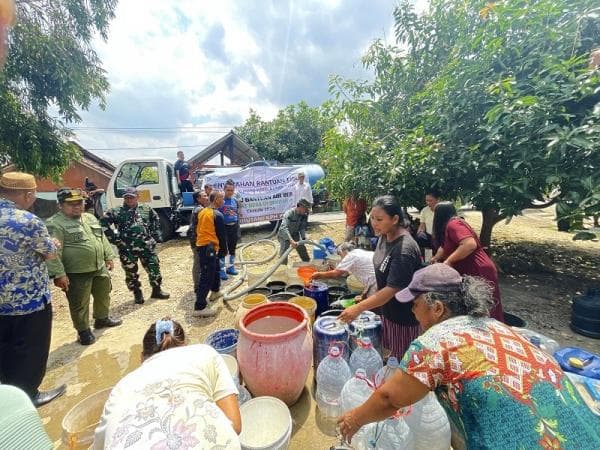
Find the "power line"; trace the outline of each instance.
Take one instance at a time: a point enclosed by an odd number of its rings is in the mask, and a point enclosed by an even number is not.
[[[134,133],[138,132],[145,133],[161,133],[165,134],[182,133],[186,134],[190,133],[195,134],[218,134],[222,135],[226,133],[225,129],[220,131],[214,130],[180,130],[138,129],[72,129],[77,133],[121,133]]]
[[[72,130],[87,130],[116,131],[120,130],[129,131],[133,131],[137,130],[144,131],[155,131],[153,130],[162,131],[202,131],[209,130],[205,132],[223,132],[218,130],[231,130],[234,126],[204,126],[182,127],[88,127],[84,126],[82,127],[71,127]]]
[[[93,151],[106,151],[129,150],[154,150],[167,149],[190,148],[205,147],[211,144],[198,144],[194,145],[185,145],[173,146],[151,147],[130,147],[108,148],[86,148],[86,150]]]

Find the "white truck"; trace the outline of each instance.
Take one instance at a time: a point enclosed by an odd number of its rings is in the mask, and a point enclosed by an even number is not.
[[[175,173],[173,164],[164,158],[147,157],[125,160],[118,165],[108,185],[106,195],[106,203],[109,208],[120,206],[123,202],[122,197],[125,188],[129,186],[137,187],[140,203],[148,204],[157,212],[160,220],[162,240],[166,241],[173,237],[176,230],[180,227],[190,223],[191,214],[194,207],[189,203],[184,204]],[[276,177],[277,173],[301,170],[305,172],[311,185],[324,176],[323,168],[315,164],[279,166],[273,167],[268,164],[258,164],[254,163],[246,168],[227,167],[214,169],[212,175],[235,178],[243,173],[243,179],[251,178],[250,180]],[[245,207],[249,210],[255,205],[256,220],[246,220],[246,222],[261,221],[260,209],[265,207],[265,202],[269,203],[269,207],[281,212],[279,217],[263,215],[262,220],[278,220],[285,210],[277,206],[284,202],[284,198],[279,199],[276,193],[267,201],[264,196],[268,195],[268,187],[245,187],[245,182],[240,182],[236,189],[243,197]]]
[[[106,201],[109,208],[121,206],[124,189],[129,186],[136,186],[139,194],[139,202],[147,204],[156,211],[160,219],[162,240],[166,241],[172,237],[184,211],[178,212],[182,207],[181,195],[175,174],[173,164],[166,159],[153,157],[129,159],[120,163],[111,178],[106,193]],[[191,214],[191,206],[188,213]]]

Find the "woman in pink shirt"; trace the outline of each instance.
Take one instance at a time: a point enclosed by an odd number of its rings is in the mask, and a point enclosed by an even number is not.
[[[442,262],[452,267],[462,275],[478,276],[487,280],[493,287],[494,306],[491,310],[490,316],[500,321],[505,321],[502,307],[496,267],[494,263],[483,248],[476,233],[462,218],[458,217],[454,205],[450,202],[439,202],[435,208],[433,227],[433,235],[439,247],[430,263]]]

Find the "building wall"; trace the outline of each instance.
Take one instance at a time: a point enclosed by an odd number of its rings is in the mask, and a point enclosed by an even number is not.
[[[86,165],[79,161],[77,161],[72,164],[70,168],[65,171],[62,178],[62,184],[58,185],[47,179],[37,179],[38,188],[36,189],[40,192],[50,192],[58,190],[60,187],[67,186],[73,188],[83,188],[84,186],[85,177],[87,177],[99,188],[106,189],[109,183],[110,177]]]

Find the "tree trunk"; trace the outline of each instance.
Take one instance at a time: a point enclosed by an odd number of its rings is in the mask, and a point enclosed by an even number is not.
[[[482,225],[480,235],[480,240],[482,245],[485,249],[490,248],[492,231],[495,224],[504,218],[504,216],[498,214],[496,209],[490,208],[485,208],[481,210],[482,216]]]

